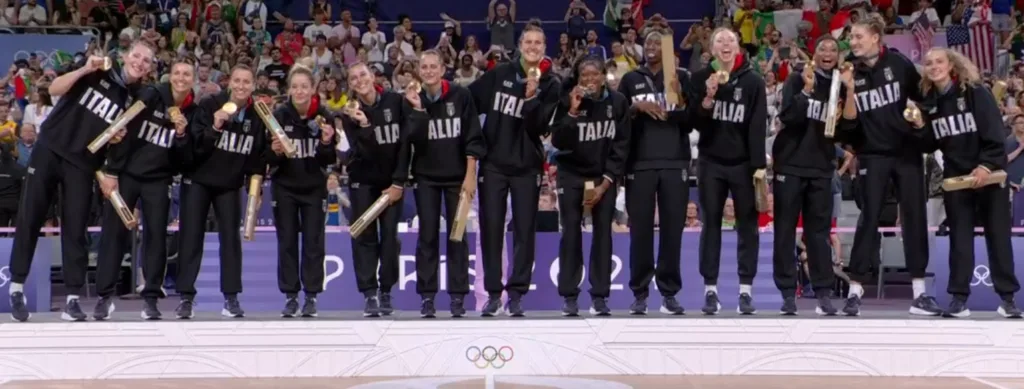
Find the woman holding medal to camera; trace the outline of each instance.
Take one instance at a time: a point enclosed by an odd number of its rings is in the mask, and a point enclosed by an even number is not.
[[[1002,170],[1007,166],[1007,158],[1003,148],[1004,135],[999,106],[992,94],[980,80],[977,67],[961,54],[945,48],[933,48],[926,55],[924,61],[924,75],[921,85],[924,103],[929,109],[922,110],[922,115],[910,118],[912,126],[923,134],[928,153],[941,149],[944,163],[944,202],[950,230],[949,279],[947,291],[953,297],[943,315],[950,317],[964,318],[971,315],[966,303],[971,291],[971,280],[975,270],[975,255],[974,233],[975,221],[979,220],[984,230],[993,287],[1003,300],[996,311],[1006,318],[1021,318],[1021,310],[1015,305],[1014,296],[1021,288],[1015,273],[1012,247],[1010,238],[1011,222],[1007,215],[1011,213],[1007,187],[991,179],[993,175],[1006,175]],[[951,181],[961,181],[956,177],[968,177],[973,182],[960,188],[947,187]]]
[[[143,88],[138,98],[147,106],[128,126],[127,140],[110,148],[104,173],[118,178],[118,189],[126,204],[134,205],[141,200],[141,208],[144,216],[142,273],[146,283],[141,293],[144,300],[142,318],[148,320],[161,319],[157,300],[165,296],[162,287],[166,272],[166,240],[170,200],[168,195],[173,176],[179,173],[179,166],[190,161],[192,149],[191,137],[187,129],[197,107],[193,94],[194,66],[190,61],[179,60],[172,64],[169,82]],[[113,298],[120,272],[124,248],[131,236],[110,201],[106,201],[104,207],[102,224],[103,230],[97,265],[96,282],[99,299],[93,313],[95,320],[106,320],[114,310]]]
[[[419,96],[426,112],[422,117],[426,121],[417,121],[403,136],[403,150],[416,149],[410,164],[414,180],[414,190],[420,230],[418,236],[416,254],[417,293],[421,295],[421,316],[429,318],[436,315],[435,296],[439,289],[440,235],[441,206],[443,200],[449,238],[446,242],[447,291],[450,297],[450,312],[453,317],[465,316],[464,299],[469,292],[468,249],[465,239],[451,240],[461,195],[474,196],[476,189],[476,167],[485,150],[481,135],[479,118],[470,93],[467,88],[442,80],[446,69],[439,52],[427,49],[420,56],[418,73],[422,83]],[[415,92],[418,87],[414,83],[406,87]]]
[[[366,220],[365,231],[359,232],[352,229],[353,266],[359,291],[365,298],[364,316],[369,318],[393,313],[390,291],[397,282],[400,251],[397,226],[401,213],[400,201],[409,175],[409,150],[402,150],[401,134],[410,127],[410,120],[426,120],[419,93],[410,88],[402,95],[384,90],[374,83],[375,77],[366,64],[358,63],[348,69],[348,84],[354,93],[353,99],[343,110],[342,122],[345,134],[350,143],[347,159],[353,219],[359,222],[363,214],[371,210],[375,202],[386,196],[389,203],[381,212],[376,220]]]
[[[603,61],[591,56],[578,64],[574,74],[574,82],[570,82],[571,92],[562,101],[556,112],[551,140],[554,147],[558,149],[555,158],[558,168],[559,208],[561,212],[562,235],[560,243],[558,287],[559,293],[565,300],[562,313],[566,316],[578,316],[577,298],[584,271],[582,231],[581,227],[587,210],[593,215],[593,236],[588,267],[591,301],[590,314],[605,317],[611,313],[606,300],[610,294],[612,262],[612,243],[611,228],[617,191],[617,181],[624,174],[630,143],[630,103],[623,94],[609,89],[605,84],[607,76]]]
[[[108,197],[117,191],[118,182],[116,177],[94,174],[102,167],[106,150],[104,146],[94,153],[89,148],[129,106],[131,95],[151,70],[155,49],[147,42],[139,40],[134,42],[121,56],[123,67],[115,58],[92,56],[77,64],[78,68],[56,78],[49,86],[50,95],[60,100],[39,131],[38,148],[32,153],[22,192],[10,262],[11,284],[9,288],[12,319],[23,322],[30,318],[24,291],[24,284],[28,277],[41,228],[60,188],[62,222],[61,229],[63,274],[68,296],[61,318],[66,321],[83,321],[88,318],[79,305],[79,295],[86,284],[88,257],[85,243],[89,212],[92,202],[94,180],[98,180],[104,196]],[[127,131],[121,128],[108,143],[119,143]]]
[[[305,294],[301,312],[302,317],[317,317],[316,298],[323,289],[324,275],[326,202],[327,196],[326,180],[328,168],[338,159],[335,152],[336,139],[332,115],[320,103],[320,99],[313,87],[313,72],[308,68],[297,64],[292,67],[287,80],[289,101],[277,108],[273,115],[288,135],[296,150],[295,156],[287,156],[281,139],[273,136],[269,158],[273,211],[278,241],[278,280],[280,291],[286,295],[286,302],[281,316],[288,318],[299,315],[298,293],[303,290]],[[300,261],[300,232],[302,236]]]
[[[265,126],[252,107],[255,76],[251,68],[238,64],[230,72],[229,90],[206,98],[200,102],[191,133],[194,143],[195,162],[183,172],[180,218],[180,242],[177,290],[182,298],[175,315],[180,319],[190,319],[193,315],[196,291],[195,283],[200,271],[205,237],[205,225],[211,205],[216,216],[220,248],[220,288],[224,298],[222,316],[236,318],[245,316],[236,295],[242,292],[241,199],[239,192],[247,176],[266,174],[264,155],[269,143]]]

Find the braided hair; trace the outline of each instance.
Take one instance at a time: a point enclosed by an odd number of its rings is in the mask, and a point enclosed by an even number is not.
[[[585,56],[577,61],[573,66],[573,70],[564,84],[565,92],[569,92],[579,84],[583,68],[589,66],[595,66],[601,74],[606,74],[606,67],[604,61],[600,58],[596,56]]]

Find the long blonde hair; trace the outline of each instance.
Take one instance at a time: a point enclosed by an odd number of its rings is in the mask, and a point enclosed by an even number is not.
[[[929,50],[925,55],[925,57],[934,53],[943,53],[951,65],[950,75],[951,79],[955,79],[959,84],[961,91],[966,91],[968,87],[972,87],[981,82],[978,67],[963,55],[947,48],[936,47]],[[921,78],[920,87],[923,94],[928,94],[934,87],[934,83],[926,76]]]

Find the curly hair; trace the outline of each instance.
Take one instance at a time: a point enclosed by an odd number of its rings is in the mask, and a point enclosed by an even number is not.
[[[944,55],[951,65],[950,77],[956,80],[960,84],[961,91],[965,91],[970,85],[972,87],[981,82],[978,67],[963,55],[955,51],[945,48],[936,47],[931,49],[926,53],[925,58],[935,53]],[[922,77],[920,87],[923,94],[928,94],[930,90],[934,87],[934,83],[927,77]]]

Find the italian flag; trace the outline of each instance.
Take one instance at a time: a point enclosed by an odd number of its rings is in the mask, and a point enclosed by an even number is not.
[[[834,38],[838,39],[841,35],[851,15],[851,10],[841,10],[834,15],[828,27],[829,32]]]
[[[617,22],[623,9],[629,9],[633,18],[632,25],[639,31],[644,22],[643,9],[650,4],[650,0],[606,0],[606,5],[603,16],[603,22],[605,26],[611,29],[618,29]]]
[[[815,10],[811,9],[790,9],[771,12],[760,12],[755,14],[755,22],[758,26],[757,33],[757,37],[763,37],[764,33],[764,29],[769,23],[775,26],[776,29],[782,33],[783,39],[795,39],[798,35],[798,26],[800,22],[807,21],[812,24],[811,36],[816,38],[820,33],[816,27],[817,21],[817,14]]]

